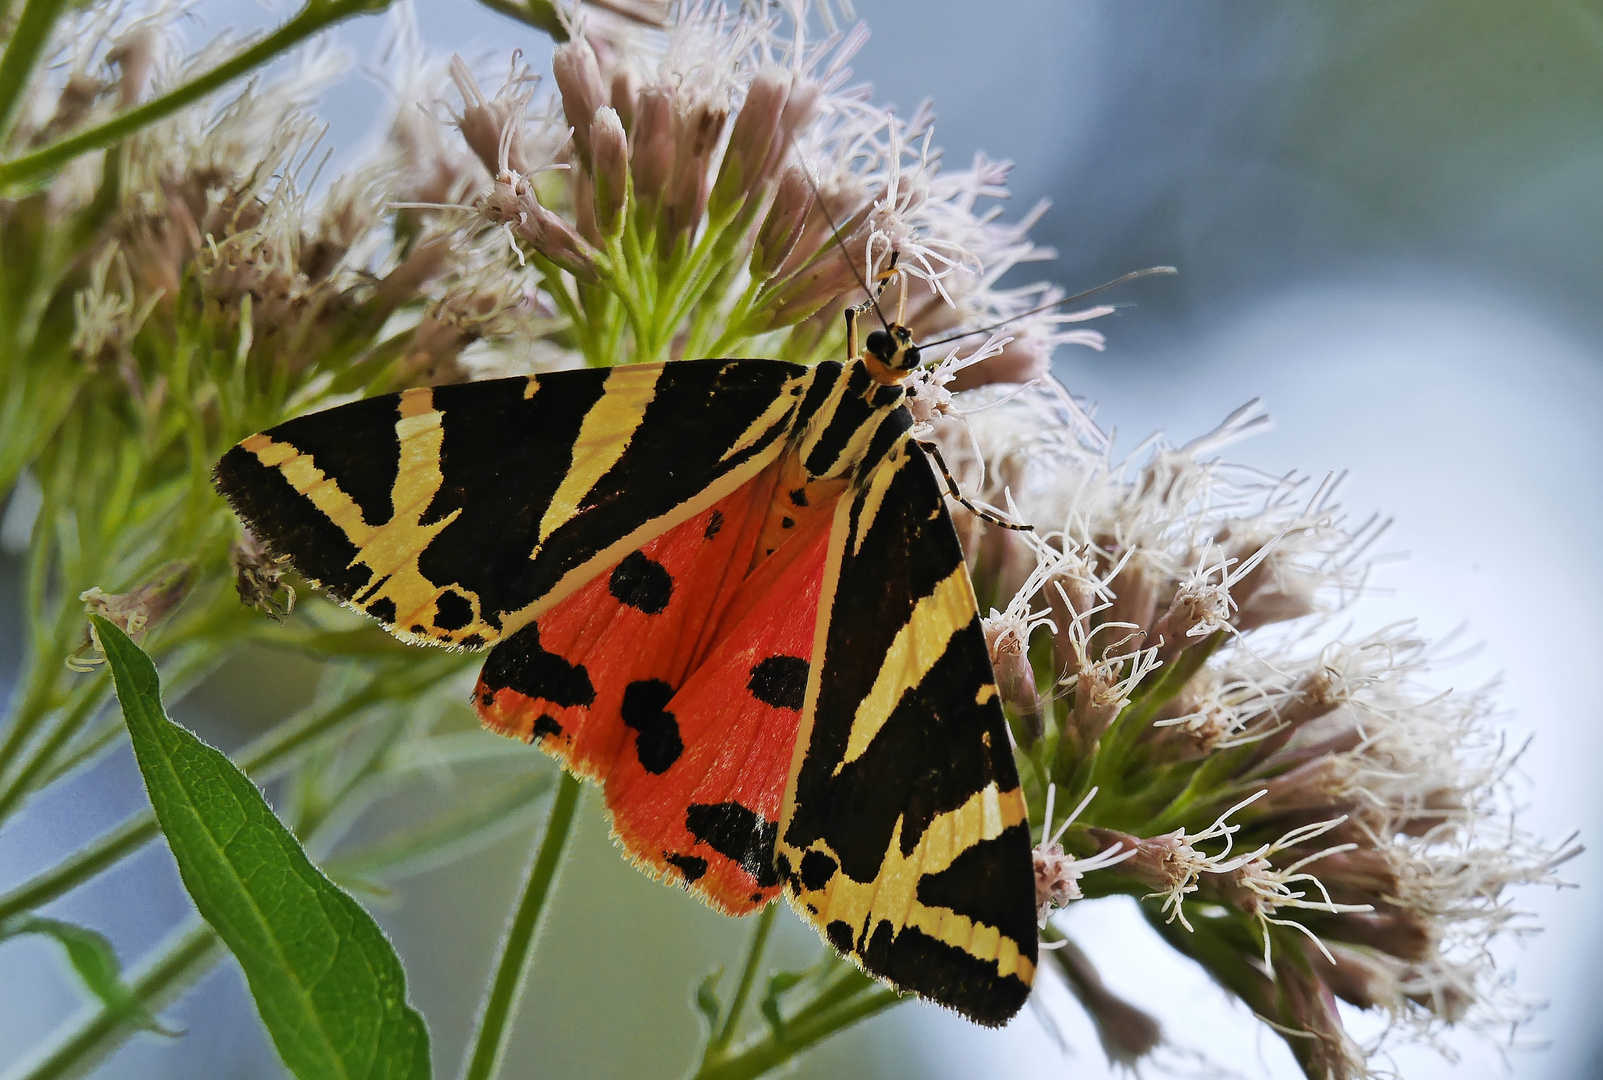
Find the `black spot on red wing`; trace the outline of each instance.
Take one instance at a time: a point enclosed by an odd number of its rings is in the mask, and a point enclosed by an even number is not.
[[[763,888],[771,887],[779,883],[780,878],[775,865],[774,847],[777,836],[777,822],[769,822],[742,804],[733,801],[716,804],[689,804],[686,813],[686,828],[697,839],[740,866]]]
[[[826,937],[839,952],[846,954],[853,952],[853,945],[852,926],[843,920],[833,920],[825,928]]]
[[[751,894],[749,898],[751,903],[759,903],[763,898],[763,893],[759,891]]]
[[[805,488],[798,488],[793,490],[789,493],[789,497],[794,506],[805,507],[809,505],[806,496]]]
[[[609,592],[619,602],[648,614],[658,614],[667,607],[672,595],[673,583],[669,572],[659,563],[637,551],[626,556],[614,569],[609,580]]]
[[[543,714],[537,718],[532,726],[531,739],[535,740],[542,739],[549,736],[560,735],[563,730],[559,722],[553,717],[548,714]]]
[[[704,531],[704,540],[712,540],[722,529],[725,521],[722,511],[715,509],[710,515]]]
[[[475,633],[467,636],[462,639],[459,644],[465,648],[470,649],[477,649],[481,647],[486,643],[485,639],[482,635]]]
[[[664,852],[665,861],[679,870],[687,884],[693,883],[705,875],[709,865],[705,859],[695,856]]]
[[[811,850],[804,855],[801,863],[800,878],[802,885],[810,891],[821,889],[833,878],[838,868],[836,861],[822,852]]]
[[[636,731],[636,755],[641,765],[647,772],[657,775],[664,773],[677,761],[684,749],[676,718],[664,708],[674,695],[673,688],[661,679],[631,681],[625,688],[620,709],[621,718],[626,725]]]
[[[479,697],[479,701],[482,706],[487,708],[493,706],[495,699],[495,693],[490,690],[485,690]]]
[[[782,529],[788,529],[793,528],[795,524],[795,520],[789,516],[785,516],[781,520],[780,524]]]
[[[393,624],[397,614],[393,600],[386,597],[375,601],[367,605],[366,610],[370,615],[387,624]]]
[[[436,627],[447,631],[460,629],[471,623],[473,618],[473,610],[471,602],[458,592],[446,590],[436,599],[436,610],[434,621]]]
[[[804,704],[808,675],[808,662],[798,656],[775,655],[766,658],[752,667],[748,681],[748,691],[760,701],[773,707],[800,710]]]
[[[492,649],[481,672],[483,683],[493,690],[508,688],[530,698],[542,699],[558,707],[589,706],[594,702],[596,694],[586,669],[541,648],[537,623],[530,623]]]

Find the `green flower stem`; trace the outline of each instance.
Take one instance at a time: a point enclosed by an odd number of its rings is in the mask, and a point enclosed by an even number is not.
[[[744,1044],[735,1055],[705,1062],[691,1080],[752,1080],[789,1061],[809,1047],[850,1026],[910,998],[888,988],[881,987],[859,996],[837,1008],[786,1024],[781,1034],[773,1032]]]
[[[771,902],[758,916],[737,987],[721,1026],[708,1044],[707,1055],[720,1053],[730,1042],[736,1033],[762,962],[780,904]]]
[[[66,5],[66,0],[27,0],[13,33],[0,57],[0,147],[5,145],[20,107],[27,84],[48,41],[50,34]]]
[[[462,1076],[463,1080],[492,1080],[498,1073],[533,956],[534,940],[555,881],[571,830],[582,787],[580,779],[566,771],[559,785],[548,822],[496,959],[491,987],[482,1006]]]
[[[305,7],[276,30],[223,64],[156,98],[32,152],[0,164],[0,188],[42,177],[81,154],[108,147],[134,132],[197,101],[230,82],[264,64],[325,29],[354,15],[381,12],[390,6],[390,0],[309,0]],[[6,68],[21,36],[21,24],[0,66],[0,108],[6,107]],[[60,7],[63,0],[30,0],[21,20],[25,22],[33,8]]]
[[[63,1080],[88,1073],[141,1027],[139,1017],[102,1008],[64,1024],[50,1044],[30,1059],[19,1063],[4,1075],[4,1080]],[[221,959],[225,952],[214,931],[198,917],[174,932],[133,974],[129,984],[134,996],[155,1012],[177,998]]]

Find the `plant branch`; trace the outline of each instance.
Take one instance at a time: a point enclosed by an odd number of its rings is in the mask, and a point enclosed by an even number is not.
[[[708,1054],[715,1054],[727,1046],[737,1032],[739,1023],[762,962],[779,907],[779,903],[770,903],[759,915],[745,959],[737,988],[721,1027],[714,1036],[708,1046]]]
[[[801,1021],[787,1024],[781,1033],[770,1032],[765,1036],[745,1044],[736,1055],[707,1062],[694,1075],[693,1080],[752,1080],[789,1061],[801,1052],[824,1039],[909,997],[887,987],[879,987],[835,1008]]]
[[[0,147],[5,146],[23,98],[25,89],[53,28],[66,4],[66,0],[27,0],[14,32],[0,57]]]
[[[41,177],[81,154],[104,148],[194,102],[283,53],[330,26],[354,15],[380,12],[388,8],[391,0],[309,0],[305,7],[272,33],[217,67],[156,98],[32,152],[0,164],[0,188]],[[4,70],[13,50],[8,47],[4,61],[0,61],[0,95],[5,93]],[[30,0],[23,18],[36,6],[43,7],[62,0]]]
[[[84,1075],[117,1048],[142,1025],[138,1016],[102,1007],[64,1025],[53,1040],[30,1059],[18,1063],[4,1075],[5,1080],[57,1080]],[[142,963],[129,981],[133,997],[149,1006],[152,1014],[181,995],[222,957],[224,951],[213,929],[197,917],[172,933],[154,955]]]
[[[581,790],[581,782],[574,774],[565,772],[558,788],[549,819],[499,951],[489,992],[482,1005],[462,1075],[463,1080],[492,1080],[498,1073],[532,959],[535,938],[570,835]]]

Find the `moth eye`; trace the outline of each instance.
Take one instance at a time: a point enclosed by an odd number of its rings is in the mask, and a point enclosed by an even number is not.
[[[883,360],[888,360],[894,352],[894,347],[890,335],[881,328],[868,333],[865,342],[866,351],[871,354]]]

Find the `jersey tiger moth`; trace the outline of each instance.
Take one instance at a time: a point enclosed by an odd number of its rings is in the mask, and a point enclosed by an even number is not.
[[[766,359],[712,359],[569,371],[403,391],[297,418],[240,442],[216,466],[216,484],[258,539],[312,582],[412,642],[488,651],[473,702],[487,728],[532,742],[603,787],[617,837],[646,872],[681,883],[721,912],[744,915],[770,903],[781,891],[832,946],[874,975],[993,1027],[1007,1022],[1027,999],[1037,960],[1036,904],[1029,824],[972,585],[932,462],[913,434],[902,382],[920,359],[903,325],[870,334],[863,354],[810,367]]]

